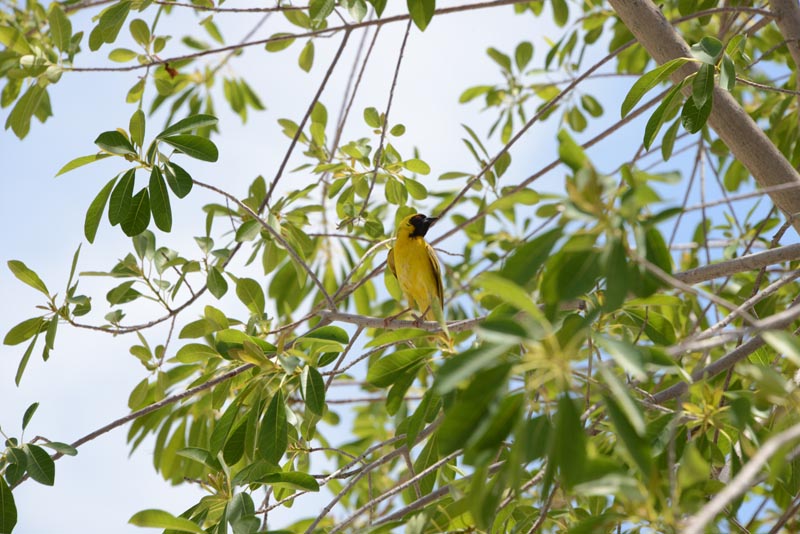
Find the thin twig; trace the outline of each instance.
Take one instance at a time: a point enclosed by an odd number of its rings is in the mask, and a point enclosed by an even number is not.
[[[360,211],[358,217],[362,217],[365,212],[377,179],[378,170],[381,165],[381,158],[383,154],[386,132],[388,127],[391,108],[393,101],[401,64],[411,27],[412,21],[409,19],[399,52],[389,93],[388,100],[381,130],[379,145],[375,153],[375,164],[370,182],[369,188],[365,197]]]
[[[761,469],[782,447],[800,438],[800,424],[796,424],[786,430],[772,437],[762,444],[757,451],[730,482],[723,487],[709,502],[687,521],[683,530],[684,534],[701,534],[705,532],[705,528],[729,503],[748,490]]]

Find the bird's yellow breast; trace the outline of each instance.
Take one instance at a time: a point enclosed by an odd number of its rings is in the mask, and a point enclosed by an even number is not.
[[[394,248],[394,261],[396,274],[400,287],[409,300],[413,300],[416,304],[418,309],[423,312],[431,307],[434,297],[442,298],[437,293],[440,282],[437,278],[437,270],[432,262],[432,251],[428,251],[429,245],[420,237],[412,238],[398,239]]]

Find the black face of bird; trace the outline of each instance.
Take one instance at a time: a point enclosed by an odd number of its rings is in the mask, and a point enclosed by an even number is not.
[[[409,222],[414,228],[414,230],[410,237],[424,237],[430,227],[434,222],[438,220],[436,217],[432,218],[428,217],[423,214],[417,214],[411,218]]]

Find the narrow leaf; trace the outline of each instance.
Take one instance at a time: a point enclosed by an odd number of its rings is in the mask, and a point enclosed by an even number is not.
[[[213,162],[217,161],[218,157],[218,150],[215,144],[207,138],[189,134],[182,134],[162,138],[163,141],[171,145],[188,156],[204,161]]]
[[[154,166],[151,173],[148,190],[150,198],[150,206],[154,221],[157,227],[165,232],[170,232],[172,225],[172,213],[166,183],[162,174],[158,166]]]
[[[46,295],[49,295],[49,291],[44,283],[35,272],[30,269],[22,262],[18,260],[8,260],[7,265],[17,279],[39,291]]]
[[[54,485],[55,469],[54,462],[48,453],[40,447],[33,444],[29,443],[22,446],[26,453],[27,463],[27,469],[32,479],[42,484],[50,486]]]
[[[408,11],[415,25],[422,31],[426,29],[430,22],[434,14],[435,8],[435,0],[407,0]]]
[[[179,121],[169,126],[155,137],[162,139],[167,137],[201,128],[205,128],[213,126],[218,123],[218,119],[212,115],[198,114],[197,115],[193,115]]]
[[[207,532],[190,520],[180,517],[176,517],[166,511],[154,509],[149,509],[138,512],[131,517],[128,522],[133,525],[143,527],[157,528],[180,532],[187,532],[197,534],[204,534]]]
[[[84,224],[84,232],[85,236],[90,243],[94,242],[99,225],[101,219],[113,187],[118,179],[115,177],[104,186],[92,202],[87,211]]]
[[[260,457],[273,464],[279,464],[280,461],[288,445],[288,428],[287,424],[285,403],[282,391],[278,389],[271,400],[266,412],[262,419],[258,436],[258,452]]]
[[[624,99],[621,109],[621,117],[624,118],[641,99],[644,95],[657,85],[667,79],[670,74],[690,60],[687,58],[676,58],[645,74],[636,81]]]
[[[111,154],[105,153],[96,154],[78,157],[72,160],[66,164],[57,172],[55,176],[58,176],[82,166],[104,159],[111,157]]]

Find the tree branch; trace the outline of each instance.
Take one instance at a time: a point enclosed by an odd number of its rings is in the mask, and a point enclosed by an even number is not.
[[[731,150],[733,154],[750,172],[761,187],[766,187],[788,183],[800,185],[800,176],[791,164],[729,93],[716,85],[713,94],[714,103],[708,123]],[[651,0],[608,0],[616,13],[641,44],[660,65],[679,57],[692,57],[689,47]],[[800,194],[795,188],[784,191],[770,193],[771,200],[789,217],[800,212]],[[672,74],[673,83],[678,83],[699,69],[693,62],[689,62]],[[794,222],[795,229],[800,231],[800,220]],[[686,92],[691,92],[691,86],[686,86]]]
[[[683,272],[674,274],[675,278],[687,284],[694,284],[742,272],[756,270],[773,264],[800,259],[800,244],[794,244],[764,251],[721,262],[710,264]]]
[[[701,534],[705,531],[705,527],[732,501],[749,489],[762,467],[778,452],[780,448],[800,438],[800,424],[796,424],[766,441],[742,468],[735,477],[698,512],[687,521],[685,525],[684,534]]]

